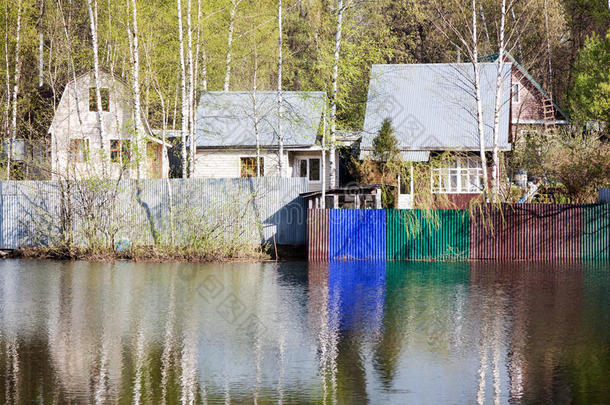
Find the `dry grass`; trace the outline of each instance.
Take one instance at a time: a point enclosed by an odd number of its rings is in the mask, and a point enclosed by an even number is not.
[[[25,248],[12,251],[10,256],[15,257],[33,259],[66,260],[83,260],[97,262],[110,262],[120,260],[129,260],[139,262],[234,262],[242,261],[246,262],[271,260],[271,257],[262,246],[250,246],[230,254],[218,251],[203,251],[188,247],[170,246],[138,246],[122,252],[109,249],[67,248],[50,248],[46,247],[32,248]]]

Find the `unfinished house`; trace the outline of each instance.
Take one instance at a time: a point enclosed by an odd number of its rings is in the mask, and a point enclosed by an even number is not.
[[[142,117],[137,117],[141,140],[140,146],[136,148],[134,133],[134,109],[129,86],[120,79],[104,72],[100,74],[101,107],[97,105],[94,76],[92,71],[78,77],[67,84],[54,115],[49,131],[51,143],[51,162],[52,178],[78,179],[99,177],[118,178],[137,178],[136,159],[141,162],[140,178],[159,178],[167,176],[169,168],[166,148],[170,146],[163,143],[155,137]],[[100,133],[97,113],[99,107],[101,114],[103,137]]]

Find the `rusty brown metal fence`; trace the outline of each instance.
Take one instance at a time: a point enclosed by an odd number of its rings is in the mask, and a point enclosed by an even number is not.
[[[307,228],[308,250],[308,255],[309,261],[316,262],[327,262],[329,257],[329,210],[325,209],[310,209],[308,212]]]
[[[582,249],[583,221],[582,217],[583,207],[578,205],[542,204],[507,204],[500,207],[487,206],[471,215],[470,228],[470,258],[484,260],[515,260],[519,261],[530,260],[582,260]]]

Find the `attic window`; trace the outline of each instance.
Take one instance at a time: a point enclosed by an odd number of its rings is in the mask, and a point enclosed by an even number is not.
[[[100,93],[102,105],[102,111],[109,112],[109,88],[100,88]],[[91,88],[89,88],[89,111],[98,111],[97,104],[97,99],[95,86]]]
[[[512,86],[512,102],[515,103],[519,103],[520,101],[520,84],[518,83],[514,83]]]

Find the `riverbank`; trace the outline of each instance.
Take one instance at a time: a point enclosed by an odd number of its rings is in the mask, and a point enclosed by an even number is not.
[[[48,260],[81,260],[95,262],[130,261],[139,262],[154,262],[158,263],[171,262],[197,262],[204,263],[285,261],[306,260],[306,250],[304,246],[281,245],[277,246],[261,246],[255,245],[229,251],[204,250],[187,247],[157,246],[148,246],[136,247],[120,251],[111,249],[69,248],[50,248],[46,247],[17,249],[13,250],[4,250],[0,252],[0,258],[15,258]]]

